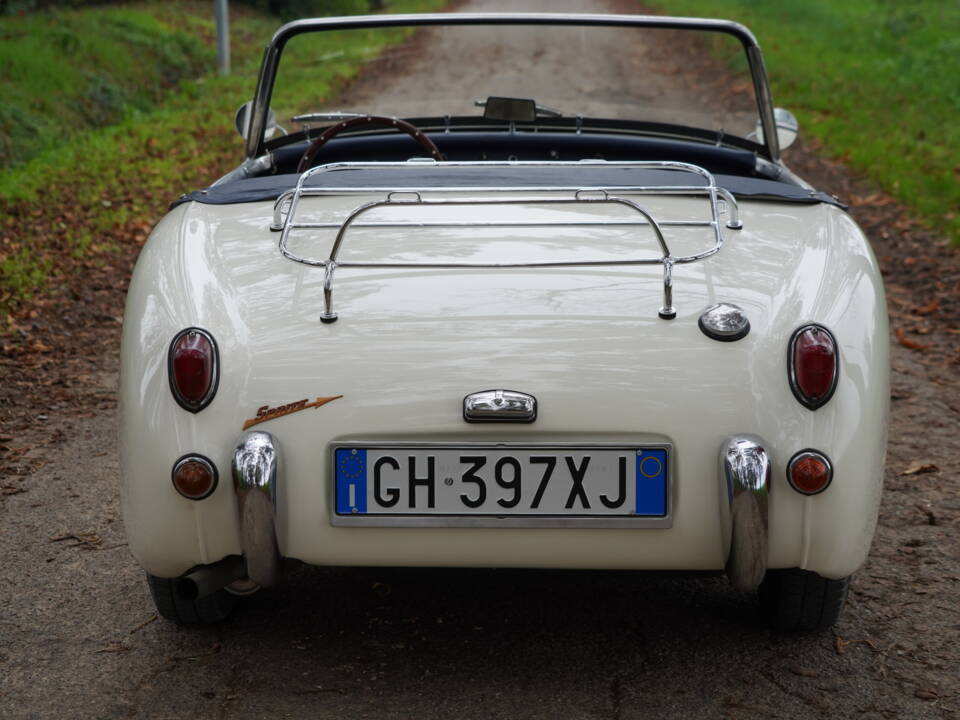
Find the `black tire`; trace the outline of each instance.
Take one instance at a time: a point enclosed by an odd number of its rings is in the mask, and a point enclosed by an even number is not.
[[[837,580],[824,578],[814,572],[793,568],[767,571],[759,589],[760,603],[773,629],[786,632],[810,632],[827,630],[835,624],[843,608],[848,590],[850,577]]]
[[[238,600],[237,596],[233,595],[222,589],[203,597],[191,600],[178,591],[175,578],[161,578],[147,574],[147,580],[158,614],[167,619],[182,625],[219,623],[230,615]]]

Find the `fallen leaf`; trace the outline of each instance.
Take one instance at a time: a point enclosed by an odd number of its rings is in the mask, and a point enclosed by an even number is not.
[[[939,694],[935,689],[929,688],[920,688],[915,691],[915,697],[926,700],[935,700],[939,698]]]
[[[911,463],[906,469],[901,472],[902,476],[931,473],[939,471],[939,467],[935,464],[927,460],[919,460]]]
[[[129,634],[133,634],[151,623],[157,620],[158,615],[154,614],[153,616],[138,625],[129,631]]]
[[[97,549],[102,543],[102,538],[94,533],[82,533],[78,534],[72,533],[68,533],[62,535],[49,538],[50,542],[61,542],[70,540],[75,541],[68,547],[80,547],[85,550],[90,550]]]
[[[868,206],[881,207],[893,204],[895,201],[892,197],[884,195],[880,193],[875,193],[865,196],[860,196],[853,194],[850,197],[851,203],[856,206]]]
[[[293,694],[298,696],[315,694],[330,693],[345,694],[349,692],[349,688],[337,687],[325,688],[321,686],[317,686],[316,688],[301,690],[294,690]]]
[[[904,328],[896,328],[895,333],[896,337],[900,344],[906,348],[921,351],[929,349],[930,345],[918,343],[907,338]]]
[[[818,677],[818,673],[814,670],[809,668],[797,666],[793,666],[788,668],[792,673],[801,677],[812,678]]]
[[[222,647],[221,643],[217,642],[213,642],[208,650],[194,655],[178,656],[171,657],[171,660],[175,662],[181,661],[192,660],[210,656],[218,653],[221,651]]]
[[[914,313],[921,315],[925,315],[930,314],[936,311],[940,308],[940,298],[936,297],[926,305],[914,308]]]
[[[112,641],[100,649],[95,651],[94,654],[107,653],[118,653],[127,652],[131,649],[122,643],[117,641]]]

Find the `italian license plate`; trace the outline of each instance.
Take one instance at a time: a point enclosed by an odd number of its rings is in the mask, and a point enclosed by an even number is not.
[[[662,518],[668,514],[668,470],[669,454],[667,448],[589,448],[551,448],[498,446],[480,447],[339,447],[334,450],[335,488],[335,512],[337,516],[388,516],[511,517]]]

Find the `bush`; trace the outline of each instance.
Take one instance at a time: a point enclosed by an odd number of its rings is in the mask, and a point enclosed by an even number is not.
[[[143,9],[143,4],[136,6],[90,8],[82,11],[66,9],[27,14],[5,20],[0,35],[0,73],[4,95],[0,110],[0,166],[4,171],[23,164],[44,151],[63,146],[64,142],[83,130],[115,124],[134,114],[151,110],[184,80],[200,75],[212,65],[213,52],[203,38],[192,32],[172,27]]]
[[[245,4],[278,17],[285,21],[305,17],[365,14],[382,8],[385,4],[383,0],[240,0]]]
[[[117,5],[117,0],[0,0],[0,15],[9,15],[47,9],[60,6],[58,7],[74,8],[86,5],[104,4],[110,1]]]
[[[286,20],[303,17],[362,14],[384,9],[387,4],[385,0],[233,0]],[[110,3],[119,4],[124,0],[0,0],[0,15],[37,11],[57,7],[75,8],[80,6]]]

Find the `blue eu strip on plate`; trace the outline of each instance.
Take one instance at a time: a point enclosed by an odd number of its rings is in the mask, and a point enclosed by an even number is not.
[[[642,450],[637,454],[636,467],[636,514],[646,516],[661,516],[666,515],[666,486],[667,482],[666,451],[661,449]]]
[[[367,476],[366,457],[367,451],[363,449],[337,449],[336,454],[336,497],[337,513],[344,514],[365,513],[367,509]]]

